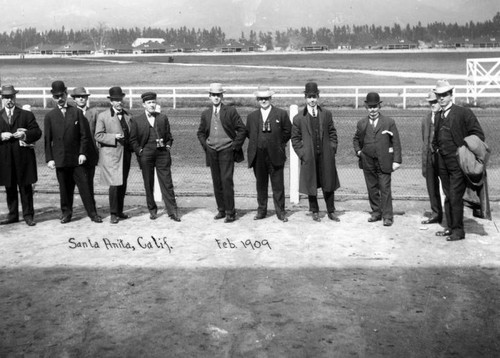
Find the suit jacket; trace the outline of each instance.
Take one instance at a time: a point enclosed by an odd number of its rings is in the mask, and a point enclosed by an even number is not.
[[[17,184],[23,186],[37,182],[37,166],[34,148],[27,146],[21,146],[19,139],[12,138],[7,141],[0,141],[0,185],[9,187]],[[0,132],[8,132],[15,133],[20,128],[26,129],[26,137],[24,141],[29,144],[34,143],[41,137],[42,133],[33,114],[16,106],[13,112],[11,126],[6,122],[7,117],[5,109],[0,110]],[[14,166],[16,170],[17,183],[11,183],[11,171]]]
[[[235,162],[241,162],[244,160],[244,156],[242,148],[244,142],[246,138],[246,128],[240,116],[234,107],[229,107],[221,104],[219,116],[222,126],[229,138],[233,141],[232,146],[234,153],[234,158]],[[201,117],[200,124],[197,132],[197,136],[205,152],[207,152],[207,144],[206,142],[210,135],[210,128],[213,109],[211,106],[201,113]],[[209,160],[208,153],[206,153],[206,165],[209,166]]]
[[[268,120],[270,124],[271,130],[270,134],[271,138],[267,145],[268,152],[271,162],[274,166],[283,166],[286,160],[286,144],[291,136],[291,123],[287,112],[279,108],[272,106],[269,113]],[[263,122],[260,108],[248,115],[246,123],[246,131],[249,142],[247,151],[248,165],[249,168],[253,166],[256,155],[259,134],[262,134]]]
[[[121,124],[113,109],[110,109],[98,114],[95,130],[95,140],[100,144],[99,163],[99,167],[101,170],[101,180],[103,184],[113,186],[123,185],[123,167],[125,155],[125,151],[131,151],[130,138],[126,149],[121,142],[116,141],[116,134],[124,134]],[[128,127],[130,137],[131,126],[130,122],[131,118],[130,114],[123,110],[123,116]],[[128,157],[130,162],[130,154]]]
[[[375,144],[378,155],[378,159],[383,173],[392,173],[392,162],[402,163],[402,152],[399,134],[395,122],[392,118],[380,114],[376,128],[374,129],[375,133]],[[372,125],[369,122],[369,118],[368,116],[358,121],[356,131],[353,140],[353,146],[357,156],[358,151],[363,151],[365,134],[368,125]],[[359,167],[362,168],[361,159],[359,161]]]
[[[134,152],[140,157],[143,149],[149,140],[150,129],[150,125],[145,112],[132,118],[130,122],[130,143]],[[171,146],[173,142],[173,139],[171,134],[169,121],[167,116],[161,113],[156,115],[155,120],[155,127],[159,137],[163,139],[164,144]]]
[[[448,112],[447,117],[450,121],[450,129],[454,143],[458,148],[464,145],[464,138],[471,135],[475,135],[485,142],[485,135],[474,113],[468,108],[466,108],[453,104]],[[433,143],[433,147],[436,151],[438,148],[438,135],[442,120],[441,117],[440,112],[435,123],[435,133]]]
[[[434,126],[432,124],[432,112],[429,112],[426,116],[422,118],[421,133],[422,131],[422,151],[421,155],[422,159],[422,174],[425,178],[427,174],[427,166],[432,164],[434,151],[432,148],[432,144],[430,140],[431,130],[434,130]],[[439,112],[435,114],[435,120],[434,124],[436,124],[437,118],[439,116]]]
[[[87,157],[89,154],[89,136],[90,131],[88,122],[83,113],[74,106],[68,105],[65,117],[57,106],[45,115],[44,122],[45,158],[47,162],[54,160],[56,167],[74,167],[78,166],[78,157],[82,154]]]
[[[306,107],[293,118],[291,141],[294,149],[301,161],[299,184],[299,192],[308,195],[317,195],[317,185],[315,151],[313,140],[313,132]],[[338,144],[337,135],[333,120],[332,113],[318,106],[318,113],[321,144],[322,176],[321,181],[323,190],[327,192],[332,192],[339,188],[340,184],[336,167],[336,162],[335,158]]]
[[[89,148],[87,160],[87,164],[92,166],[96,166],[98,162],[99,156],[99,152],[96,141],[95,142],[94,137],[96,130],[96,123],[99,112],[98,112],[97,108],[88,108],[84,114],[89,124]]]

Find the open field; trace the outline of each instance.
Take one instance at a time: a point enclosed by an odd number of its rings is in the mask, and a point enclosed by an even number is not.
[[[339,138],[338,161],[342,188],[337,192],[336,209],[341,221],[337,224],[325,218],[324,203],[320,201],[322,222],[312,222],[306,199],[295,205],[286,202],[289,221],[284,224],[273,215],[271,199],[268,218],[255,222],[256,204],[253,173],[243,162],[235,168],[235,184],[238,219],[230,225],[212,219],[216,211],[209,172],[196,136],[201,106],[196,104],[187,109],[168,110],[168,103],[161,103],[171,121],[173,136],[173,177],[182,222],[174,224],[163,211],[156,221],[149,220],[144,195],[130,195],[125,198],[125,212],[132,217],[115,225],[109,223],[108,195],[96,195],[98,211],[104,218],[104,224],[92,224],[86,216],[80,198],[76,198],[72,223],[59,224],[59,201],[55,173],[45,168],[42,139],[36,146],[40,178],[34,200],[37,225],[29,228],[23,222],[0,227],[0,358],[144,357],[257,358],[390,357],[500,357],[500,305],[500,201],[492,201],[492,221],[475,218],[470,210],[465,209],[466,240],[451,243],[434,235],[443,226],[419,224],[430,208],[426,200],[412,201],[408,198],[425,198],[425,185],[420,172],[420,121],[425,110],[382,109],[397,120],[403,143],[404,165],[393,176],[396,215],[393,227],[385,227],[379,222],[367,224],[369,206],[363,179],[351,146],[356,120],[366,113],[362,110],[346,109],[334,99],[322,103],[333,111]],[[177,56],[174,64],[156,63],[161,57],[140,58],[148,63],[113,63],[70,59],[0,60],[1,83],[13,83],[16,87],[47,86],[55,79],[63,79],[68,86],[115,86],[207,85],[215,80],[234,85],[302,85],[311,79],[325,85],[371,84],[375,85],[413,83],[434,86],[435,80],[308,71],[185,66],[179,62],[196,62],[197,57]],[[447,73],[456,76],[465,74],[465,62],[461,54],[417,56],[413,54],[333,57],[313,53],[309,56],[264,56],[265,63],[292,66],[364,68]],[[493,152],[490,170],[490,193],[499,199],[499,109],[475,109]],[[129,189],[135,194],[142,194],[142,181],[134,158]],[[223,56],[226,61],[256,64],[257,56]],[[253,107],[235,103],[244,120]],[[0,197],[0,220],[5,218],[7,211],[3,193]],[[46,110],[33,108],[42,129]],[[107,194],[107,188],[97,185],[100,194]],[[216,57],[200,57],[208,63]],[[284,108],[292,103],[279,103]]]

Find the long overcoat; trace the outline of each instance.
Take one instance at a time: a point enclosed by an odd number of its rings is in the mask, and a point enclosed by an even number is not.
[[[100,169],[100,177],[102,185],[117,186],[123,185],[123,168],[125,151],[131,151],[131,145],[125,148],[123,143],[116,140],[116,134],[124,134],[120,121],[112,109],[99,113],[97,119],[95,129],[95,139],[99,145],[99,161],[98,165]],[[130,120],[131,116],[127,112],[123,111],[124,118],[130,132]]]
[[[28,146],[21,146],[20,141],[13,137],[7,141],[0,141],[0,185],[9,187],[17,184],[23,186],[37,182],[37,166],[34,147]],[[25,143],[32,144],[41,138],[42,132],[37,123],[34,115],[30,112],[22,109],[16,106],[13,113],[11,126],[9,125],[5,109],[0,110],[0,132],[9,132],[14,133],[20,128],[26,129],[26,136]],[[14,166],[16,171],[17,183],[11,183],[11,171]]]
[[[314,153],[313,132],[307,110],[307,106],[294,117],[292,129],[291,142],[294,149],[301,161],[299,185],[299,192],[308,195],[317,196],[317,190],[316,163]],[[337,135],[333,120],[332,113],[318,106],[318,113],[321,145],[322,175],[321,181],[322,187],[325,192],[330,192],[334,191],[340,187],[340,183],[337,171],[335,158],[338,144]]]

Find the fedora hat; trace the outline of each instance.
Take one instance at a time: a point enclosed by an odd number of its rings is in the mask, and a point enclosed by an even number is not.
[[[78,96],[83,96],[87,97],[90,96],[90,92],[89,94],[84,87],[77,87],[75,88],[74,88],[70,95],[74,98]]]
[[[370,106],[375,105],[382,103],[382,102],[378,93],[374,92],[371,92],[367,94],[365,101],[364,101],[366,105]]]
[[[122,100],[125,95],[127,94],[123,93],[123,92],[121,87],[117,86],[113,87],[112,86],[109,90],[109,95],[107,98],[112,100],[115,99]]]
[[[271,97],[276,93],[273,91],[271,91],[269,87],[265,86],[259,86],[256,92],[254,92],[254,96],[258,98],[259,97]]]
[[[454,89],[454,86],[451,86],[449,82],[446,80],[438,80],[436,84],[436,86],[433,90],[434,93],[438,94],[442,94],[450,91]]]
[[[305,87],[304,94],[308,95],[309,94],[319,94],[320,91],[319,91],[317,83],[313,82],[308,82],[310,83],[306,83]]]
[[[3,85],[1,88],[1,95],[4,96],[11,96],[16,94],[20,91],[15,90],[14,86],[12,85]]]
[[[156,100],[157,96],[158,95],[154,92],[146,92],[141,95],[141,98],[144,103],[145,102],[151,100]]]
[[[212,83],[210,84],[209,93],[219,94],[220,93],[224,93],[226,92],[223,88],[221,83]]]
[[[60,95],[64,93],[66,93],[67,89],[63,81],[57,80],[58,81],[54,81],[51,86],[51,93],[54,95]]]
[[[429,92],[426,99],[428,102],[437,101],[437,97],[435,93],[431,91],[432,92]]]

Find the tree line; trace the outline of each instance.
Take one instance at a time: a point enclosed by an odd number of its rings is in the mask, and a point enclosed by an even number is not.
[[[22,50],[41,43],[47,44],[62,45],[70,42],[90,44],[97,50],[106,45],[131,44],[135,39],[140,37],[165,39],[166,43],[186,47],[198,45],[202,47],[212,48],[232,40],[264,45],[269,49],[278,47],[284,49],[297,49],[314,42],[333,47],[344,44],[348,44],[352,47],[362,47],[390,41],[401,41],[435,43],[439,41],[450,41],[467,38],[471,40],[482,38],[495,38],[500,42],[500,12],[497,12],[491,20],[476,23],[471,21],[463,25],[436,22],[423,26],[420,22],[416,25],[403,27],[396,23],[391,26],[359,25],[347,25],[319,28],[315,30],[311,27],[289,28],[284,31],[257,31],[252,30],[246,35],[243,31],[239,39],[228,39],[220,27],[213,27],[208,30],[183,27],[175,29],[145,28],[109,28],[103,23],[99,23],[95,28],[78,30],[62,28],[54,30],[38,31],[34,27],[30,27],[0,34],[0,45],[14,46]]]

